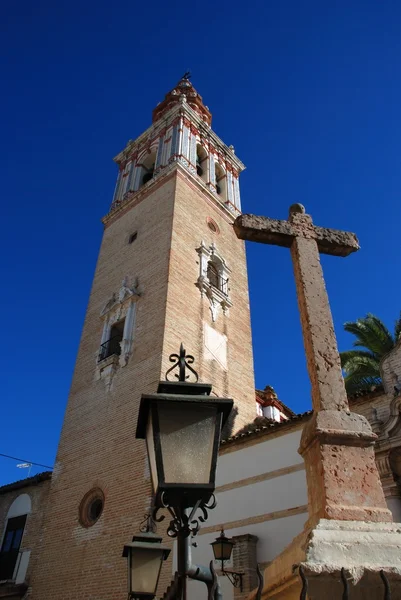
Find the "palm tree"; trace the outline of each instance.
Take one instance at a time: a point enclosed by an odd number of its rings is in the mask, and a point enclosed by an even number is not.
[[[381,378],[379,366],[381,360],[387,353],[393,349],[397,341],[401,339],[401,316],[396,320],[393,336],[381,320],[373,314],[369,313],[363,318],[361,318],[354,322],[345,322],[344,329],[349,332],[357,336],[353,344],[356,349],[343,352],[340,353],[341,363],[345,376],[345,382],[346,390],[350,395],[359,391],[368,390],[373,387],[381,384]]]

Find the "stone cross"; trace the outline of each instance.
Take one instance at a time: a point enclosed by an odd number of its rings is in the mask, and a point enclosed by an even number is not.
[[[245,214],[238,217],[234,224],[234,230],[240,239],[281,246],[290,247],[293,264],[309,375],[312,386],[312,400],[314,410],[348,410],[348,402],[345,390],[331,312],[320,261],[319,252],[344,257],[359,249],[357,237],[353,233],[314,226],[311,216],[305,214],[305,208],[300,204],[294,204],[290,208],[288,221],[280,220]]]

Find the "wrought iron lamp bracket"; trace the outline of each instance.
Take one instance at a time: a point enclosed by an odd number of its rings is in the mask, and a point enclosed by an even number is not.
[[[225,570],[223,566],[222,565],[221,574],[225,576],[235,588],[239,588],[241,593],[243,590],[243,573]]]
[[[213,494],[208,501],[199,500],[194,507],[187,509],[181,507],[174,504],[170,504],[167,492],[163,492],[160,499],[160,506],[155,507],[152,512],[152,518],[154,522],[160,522],[165,519],[165,515],[157,513],[161,510],[166,509],[170,514],[172,518],[167,529],[167,535],[174,538],[178,536],[186,537],[190,536],[195,536],[198,532],[200,528],[200,523],[204,523],[208,517],[208,511],[216,508],[216,500]],[[198,510],[202,513],[196,517],[194,516]]]

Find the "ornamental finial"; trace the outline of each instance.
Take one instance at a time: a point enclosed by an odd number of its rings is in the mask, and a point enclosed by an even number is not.
[[[167,381],[172,381],[169,379],[169,375],[174,369],[178,367],[179,373],[175,373],[174,376],[176,378],[181,382],[185,382],[189,377],[189,375],[186,375],[186,369],[192,372],[196,379],[196,383],[198,380],[198,375],[196,371],[190,366],[195,360],[192,355],[187,355],[183,343],[181,343],[179,355],[174,353],[170,355],[169,360],[175,364],[169,369],[167,371],[165,376]]]

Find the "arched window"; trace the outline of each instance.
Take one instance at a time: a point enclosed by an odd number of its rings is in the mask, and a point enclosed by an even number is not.
[[[227,192],[226,175],[223,169],[219,163],[215,163],[215,173],[216,191],[218,195],[222,197],[223,201],[227,199]]]
[[[199,143],[196,150],[197,154],[196,159],[196,163],[197,175],[202,178],[206,183],[207,179],[207,154],[204,148]]]
[[[6,525],[1,545],[0,554],[0,580],[13,580],[22,539],[25,527],[27,516],[31,511],[31,500],[29,494],[20,494],[11,505],[7,514]]]
[[[219,273],[217,267],[213,262],[209,261],[207,267],[207,277],[210,284],[211,285],[219,289],[220,288],[219,281]]]

